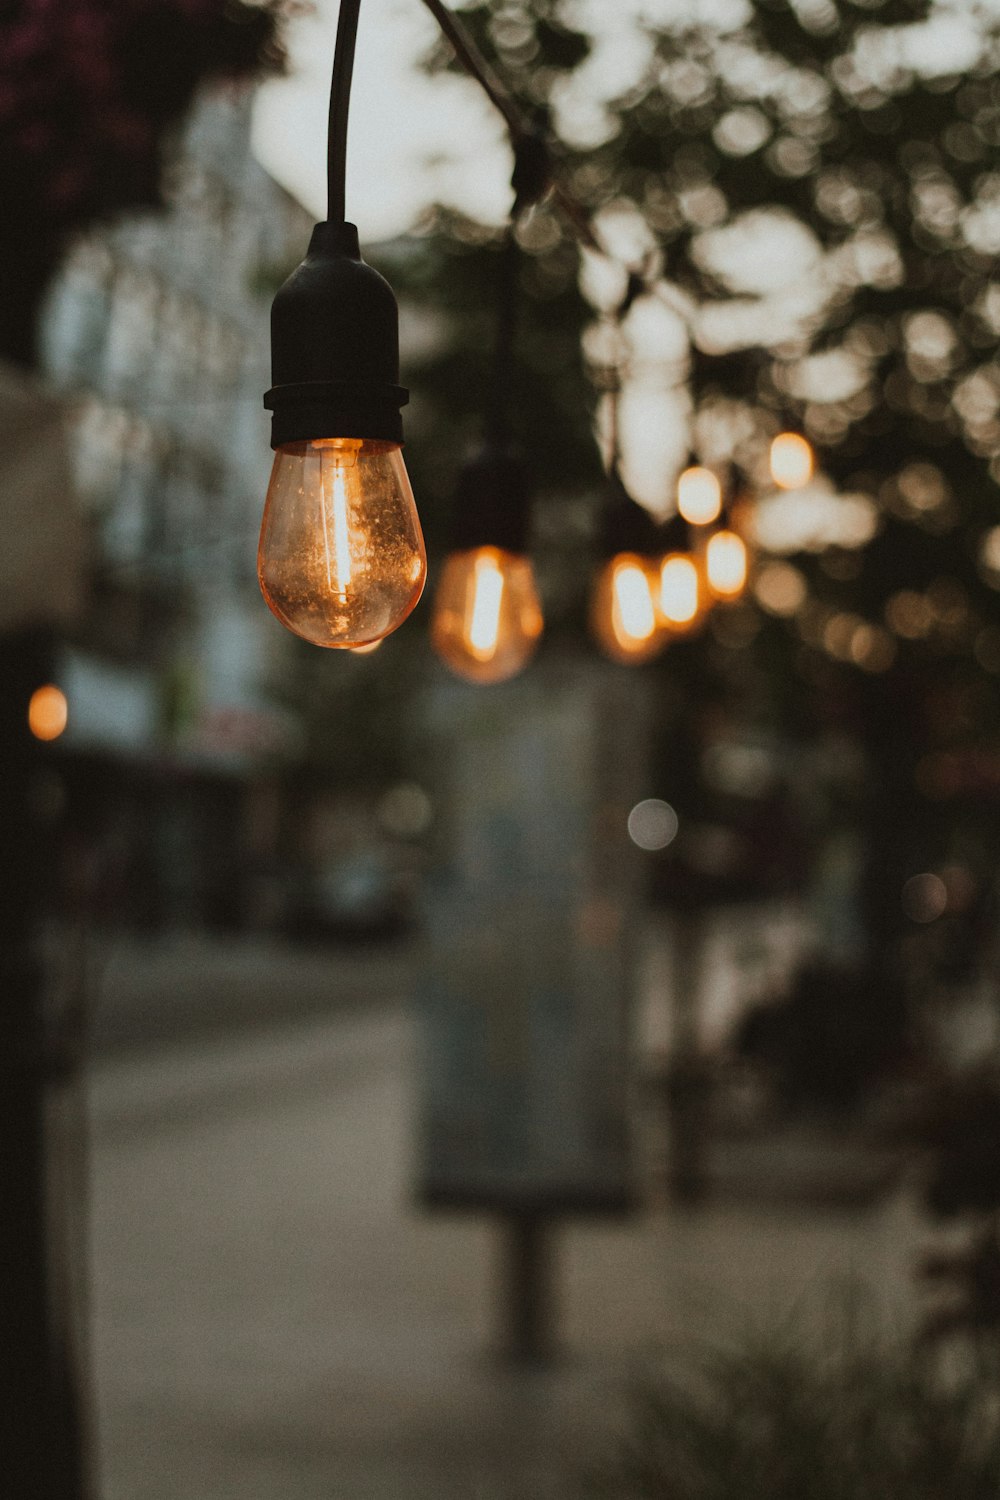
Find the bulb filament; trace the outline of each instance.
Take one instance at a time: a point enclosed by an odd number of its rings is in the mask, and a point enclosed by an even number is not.
[[[348,594],[352,577],[350,523],[352,506],[349,485],[349,471],[355,467],[361,446],[360,439],[321,440],[313,445],[321,449],[321,530],[323,538],[326,576],[331,591],[343,599]]]
[[[627,564],[616,569],[613,584],[613,626],[615,633],[624,645],[628,640],[647,641],[655,630],[655,614],[648,580],[639,566]]]
[[[747,569],[746,549],[741,538],[734,532],[723,530],[714,534],[709,541],[706,553],[706,566],[709,585],[716,594],[725,597],[734,597],[742,591],[746,583]]]
[[[501,607],[504,585],[503,575],[491,556],[482,556],[476,559],[474,578],[474,595],[469,634],[469,642],[474,655],[481,660],[489,659],[495,652],[498,644]]]
[[[663,616],[672,625],[679,626],[691,623],[697,615],[699,606],[699,582],[697,566],[687,557],[675,554],[664,560],[661,570],[661,596],[660,605]]]

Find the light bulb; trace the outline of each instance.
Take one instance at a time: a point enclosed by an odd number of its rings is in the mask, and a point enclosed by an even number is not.
[[[341,438],[285,443],[276,452],[263,518],[258,554],[258,576],[264,599],[277,618],[294,633],[321,647],[350,648],[380,640],[402,624],[420,598],[426,574],[425,549],[411,488],[398,443]]]
[[[681,516],[692,525],[706,525],[716,520],[721,510],[721,487],[718,477],[708,468],[697,466],[684,470],[679,477],[677,484],[677,507]]]
[[[671,632],[680,633],[692,628],[698,620],[701,603],[701,582],[698,566],[688,554],[674,553],[666,556],[661,563],[659,585],[659,608],[661,616]]]
[[[596,578],[591,603],[591,622],[594,633],[602,649],[611,659],[624,664],[639,664],[657,655],[665,643],[657,615],[656,600],[657,579],[655,563],[635,553],[623,552],[612,557],[601,569]]]
[[[741,537],[733,530],[723,529],[714,533],[709,539],[705,554],[705,575],[710,592],[716,597],[722,599],[735,599],[742,593],[746,585],[748,570],[746,547]]]
[[[806,438],[795,432],[783,432],[773,439],[770,449],[770,469],[773,482],[781,489],[794,489],[803,487],[811,479],[814,468],[814,456],[812,447]]]
[[[430,633],[434,648],[452,671],[464,678],[480,684],[503,681],[519,672],[533,655],[544,626],[531,561],[525,556],[492,546],[482,546],[451,554],[446,560],[437,589]]]

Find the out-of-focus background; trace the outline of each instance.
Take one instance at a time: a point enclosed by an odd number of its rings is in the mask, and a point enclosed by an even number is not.
[[[352,115],[347,210],[399,300],[409,468],[429,547],[429,588],[410,622],[373,652],[322,652],[284,633],[259,598],[255,548],[268,472],[269,302],[323,216],[325,117],[337,8],[186,0],[18,0],[0,25],[0,447],[3,773],[0,1354],[12,1500],[544,1500],[559,1497],[995,1496],[1000,1479],[995,1397],[1000,1328],[997,847],[1000,818],[1000,77],[1000,10],[970,1],[491,0],[459,14],[512,93],[559,141],[559,173],[608,253],[584,250],[554,201],[519,220],[521,317],[508,405],[537,487],[530,544],[547,626],[538,654],[515,681],[474,688],[433,657],[428,632],[458,469],[478,440],[490,394],[495,293],[513,162],[501,123],[417,0],[364,0]],[[587,628],[614,388],[626,487],[657,518],[673,514],[678,473],[695,458],[727,475],[751,562],[749,587],[638,669],[606,662]],[[775,484],[767,453],[782,430],[806,436],[816,472],[795,490]],[[623,318],[629,267],[645,279]]]

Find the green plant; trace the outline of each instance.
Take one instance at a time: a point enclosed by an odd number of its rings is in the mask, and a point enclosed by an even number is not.
[[[980,1376],[946,1387],[907,1342],[883,1340],[863,1331],[863,1308],[834,1317],[817,1340],[796,1322],[782,1329],[752,1334],[734,1348],[703,1354],[678,1375],[659,1362],[634,1379],[627,1393],[627,1423],[606,1457],[587,1478],[584,1493],[592,1500],[888,1500],[995,1500],[1000,1490],[1000,1425],[994,1384]]]

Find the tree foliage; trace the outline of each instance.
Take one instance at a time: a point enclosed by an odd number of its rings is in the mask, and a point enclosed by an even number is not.
[[[688,401],[692,447],[759,497],[767,488],[767,441],[783,425],[803,429],[817,449],[833,529],[795,541],[806,500],[771,509],[766,545],[782,555],[784,585],[801,596],[792,608],[760,588],[754,605],[716,615],[699,639],[669,647],[661,668],[671,710],[663,725],[668,760],[684,739],[705,742],[726,721],[766,723],[796,737],[838,736],[863,752],[846,813],[867,831],[869,860],[864,886],[871,949],[878,959],[900,928],[899,891],[908,873],[969,850],[982,866],[1000,743],[997,486],[1000,475],[1000,291],[994,271],[1000,236],[998,21],[985,7],[938,8],[925,0],[774,0],[685,8],[674,24],[645,25],[639,63],[626,89],[599,99],[600,68],[576,7],[551,0],[504,0],[461,12],[526,109],[542,115],[561,138],[561,170],[602,231],[625,221],[657,300],[682,327],[683,356],[664,351],[663,422]],[[583,348],[598,390],[613,376],[628,384],[640,355],[597,298]],[[570,266],[577,250],[552,207],[532,252]],[[703,812],[711,801],[694,768],[687,787],[691,809]],[[664,465],[661,503],[667,503],[676,468]],[[555,379],[552,406],[576,394]]]
[[[72,232],[122,210],[149,207],[159,202],[162,148],[168,130],[181,119],[201,81],[211,78],[240,80],[282,62],[277,30],[280,0],[255,5],[244,0],[14,0],[0,19],[0,195],[6,207],[0,246],[0,270],[6,295],[0,301],[0,354],[19,363],[34,363],[38,301]]]

